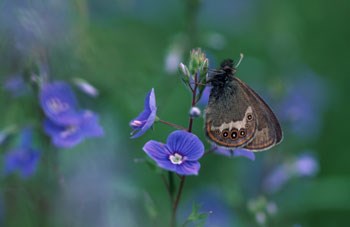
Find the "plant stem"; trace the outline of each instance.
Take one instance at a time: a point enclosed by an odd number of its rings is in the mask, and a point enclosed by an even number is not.
[[[198,13],[200,4],[200,0],[186,0],[186,5],[187,11],[186,9],[187,23],[187,34],[189,38],[187,48],[190,49],[194,46],[195,46],[198,39],[197,38],[197,25],[196,20]],[[176,225],[176,216],[177,210],[181,197],[186,177],[185,176],[181,176],[179,186],[175,200],[176,201],[172,200],[173,203],[171,221],[171,227],[175,227]],[[197,90],[198,86],[197,82],[198,78],[197,72],[195,75],[195,83],[194,88],[190,87],[192,94],[192,100],[191,107],[195,106],[198,100],[196,100]],[[193,123],[193,119],[191,116],[189,119],[189,123],[187,131],[191,133],[192,131]],[[170,185],[170,179],[169,177],[169,187]],[[185,128],[181,128],[179,129],[183,129]],[[170,177],[170,172],[169,175]]]
[[[175,128],[183,130],[188,130],[184,127],[179,125],[169,122],[159,119],[158,120],[159,122],[164,124],[167,125],[168,125]]]
[[[183,189],[186,177],[184,176],[181,177],[181,178],[179,187],[177,195],[173,206],[173,210],[171,220],[171,227],[175,227],[176,225],[176,216],[177,208],[179,204]]]
[[[173,204],[173,207],[171,221],[171,227],[175,227],[176,225],[176,217],[177,209],[179,204],[183,189],[186,177],[187,176],[181,176],[180,181],[179,187],[175,200]],[[197,72],[194,76],[195,83],[194,87],[192,91],[192,98],[191,107],[194,107],[196,104],[196,99],[198,84],[197,85],[198,76],[199,76]],[[193,119],[191,116],[189,119],[189,124],[188,129],[187,131],[191,133],[192,132],[193,124]]]
[[[169,192],[171,204],[173,204],[174,200],[175,187],[174,174],[173,172],[169,171],[168,172],[169,189]]]
[[[194,87],[192,93],[192,100],[191,107],[194,107],[196,104],[196,95],[198,86],[197,82],[198,78],[198,75],[197,72],[194,76],[194,82],[195,80]],[[188,132],[192,132],[193,122],[193,118],[191,117],[190,116],[189,121]]]
[[[186,0],[186,15],[185,13],[186,19],[186,25],[187,23],[186,31],[189,38],[188,43],[188,48],[192,48],[198,44],[198,39],[197,18],[199,10],[200,5],[200,1],[198,0]]]

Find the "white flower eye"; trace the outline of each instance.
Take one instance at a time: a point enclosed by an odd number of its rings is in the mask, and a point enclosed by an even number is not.
[[[170,155],[169,158],[172,164],[176,164],[177,165],[181,164],[184,160],[183,161],[183,156],[179,155],[181,154],[175,153],[174,155]]]

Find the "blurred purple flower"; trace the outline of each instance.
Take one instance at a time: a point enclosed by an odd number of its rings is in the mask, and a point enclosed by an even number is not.
[[[317,160],[313,155],[308,152],[305,152],[300,155],[296,157],[291,160],[281,164],[274,169],[266,178],[263,183],[263,187],[265,191],[272,193],[277,191],[291,179],[298,177],[310,177],[314,176],[318,173],[319,169],[319,164]]]
[[[197,161],[204,155],[204,146],[197,136],[191,133],[184,131],[178,130],[173,132],[168,136],[166,144],[161,143],[153,140],[149,141],[144,145],[143,149],[147,154],[151,158],[156,162],[158,166],[164,169],[175,172],[180,175],[197,175],[200,168],[200,163]]]
[[[83,92],[88,95],[92,97],[97,97],[99,95],[99,91],[92,85],[86,81],[84,80],[79,78],[75,78],[73,81],[78,88]]]
[[[318,133],[320,128],[321,122],[321,114],[323,111],[324,107],[327,103],[326,94],[326,88],[323,81],[317,76],[313,73],[307,71],[302,74],[300,78],[290,83],[287,89],[286,95],[282,101],[280,109],[280,114],[281,120],[288,122],[293,132],[301,137],[314,135]]]
[[[145,133],[153,124],[156,118],[156,114],[157,110],[154,89],[152,88],[150,92],[147,95],[144,102],[144,110],[134,119],[129,123],[130,126],[133,130],[131,138],[135,138],[139,137]]]
[[[177,44],[174,49],[174,47],[169,50],[165,58],[165,67],[164,65],[166,72],[172,74],[178,71],[178,65],[180,64],[183,53],[183,51]]]
[[[68,84],[64,82],[59,81],[45,84],[41,89],[39,96],[41,106],[46,116],[53,122],[57,124],[75,124],[79,123],[81,119],[81,115],[78,111],[78,106],[76,98],[71,88]]]
[[[238,218],[234,210],[230,208],[230,207],[221,188],[217,187],[207,187],[203,190],[196,190],[193,195],[189,196],[188,199],[184,205],[181,205],[180,214],[181,219],[185,219],[191,211],[191,205],[193,213],[193,204],[198,204],[198,213],[203,214],[207,214],[206,219],[194,221],[185,226],[198,226],[219,227],[234,226],[238,226]],[[205,221],[204,225],[201,225],[201,221]]]
[[[8,79],[6,79],[3,85],[3,89],[8,92],[14,97],[17,97],[22,95],[26,93],[28,90],[25,83],[23,76],[18,74],[14,74],[16,75],[10,75]]]
[[[228,149],[221,147],[215,147],[217,148],[213,148],[215,153],[226,156],[231,157],[244,157],[249,159],[253,161],[255,160],[255,156],[254,152],[241,148],[232,149]]]
[[[287,170],[286,171],[285,165],[281,165],[277,167],[264,179],[263,184],[263,189],[268,192],[271,193],[277,192],[290,178],[291,177]]]
[[[19,147],[13,149],[5,154],[5,174],[9,174],[16,171],[19,171],[22,178],[26,178],[30,176],[35,172],[40,156],[40,152],[32,147],[32,128],[24,128],[21,133],[21,142]]]
[[[54,145],[58,147],[68,148],[76,145],[86,138],[93,137],[97,137],[102,136],[104,132],[102,128],[98,122],[98,116],[94,113],[90,111],[86,110],[79,113],[79,121],[74,124],[58,124],[54,122],[49,119],[45,119],[44,124],[44,129],[46,133],[50,136]]]
[[[316,175],[318,173],[319,169],[319,164],[315,157],[309,153],[304,153],[297,157],[297,158],[292,165],[293,165],[292,168],[294,169],[295,175],[303,177],[312,176]]]
[[[10,38],[10,45],[12,46],[24,56],[34,54],[37,48],[53,48],[69,42],[73,36],[70,19],[71,10],[70,10],[68,1],[48,1],[44,2],[36,0],[30,1],[22,1],[15,0],[11,1],[3,1],[0,8],[0,30],[4,30]]]
[[[45,131],[52,139],[53,144],[58,147],[63,147],[65,148],[72,147],[79,143],[86,138],[91,137],[103,136],[103,130],[98,121],[98,116],[90,110],[79,110],[76,98],[70,86],[64,82],[54,82],[43,85],[39,97],[41,106],[47,118],[44,122],[43,126]]]

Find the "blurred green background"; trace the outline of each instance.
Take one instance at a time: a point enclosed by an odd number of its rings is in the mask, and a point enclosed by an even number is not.
[[[172,0],[164,1],[116,0],[28,1],[0,0],[0,72],[2,88],[0,92],[1,130],[13,125],[18,129],[28,124],[35,125],[35,147],[42,151],[36,174],[24,180],[15,174],[0,174],[0,226],[168,226],[170,215],[170,204],[160,175],[151,170],[144,162],[146,156],[142,150],[143,144],[152,139],[164,142],[173,128],[158,123],[142,137],[131,141],[129,123],[142,109],[145,95],[151,88],[155,88],[159,118],[187,126],[191,95],[181,82],[177,67],[180,62],[187,63],[190,49],[200,47],[207,54],[212,68],[217,68],[221,60],[229,57],[238,60],[240,52],[245,55],[237,74],[267,100],[280,118],[284,132],[284,142],[271,150],[257,154],[255,162],[242,158],[231,158],[212,154],[201,159],[200,176],[187,178],[178,216],[178,223],[183,223],[191,211],[192,203],[201,204],[203,213],[212,211],[205,226],[349,226],[350,200],[350,153],[346,146],[348,134],[348,93],[350,66],[348,68],[350,31],[346,23],[349,19],[350,2],[337,3],[304,1],[211,0]],[[76,90],[81,107],[98,112],[105,133],[105,137],[89,139],[71,149],[55,149],[41,130],[42,115],[35,90],[27,82],[25,95],[14,95],[4,87],[7,81],[17,75],[23,75],[28,81],[34,65],[46,64],[51,80],[70,80],[77,77],[85,79],[99,90],[99,97],[92,98]],[[294,165],[305,153],[312,158],[311,172],[303,173]],[[194,121],[194,131],[209,148],[203,132],[203,118]],[[5,154],[16,142],[16,132],[1,147],[1,164]]]

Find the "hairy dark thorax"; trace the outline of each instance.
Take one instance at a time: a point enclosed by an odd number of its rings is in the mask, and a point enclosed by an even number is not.
[[[212,86],[212,90],[211,94],[215,97],[229,95],[224,93],[231,93],[231,94],[235,92],[234,88],[230,86],[231,83],[234,78],[234,75],[236,71],[236,69],[234,66],[233,60],[229,59],[225,59],[221,64],[220,69],[215,72],[211,76],[210,81],[209,81]]]
[[[227,85],[228,82],[232,81],[234,75],[236,71],[236,68],[234,67],[233,60],[229,59],[227,59],[222,62],[219,70],[215,71],[210,77],[210,82],[213,87],[222,87],[226,85]]]

